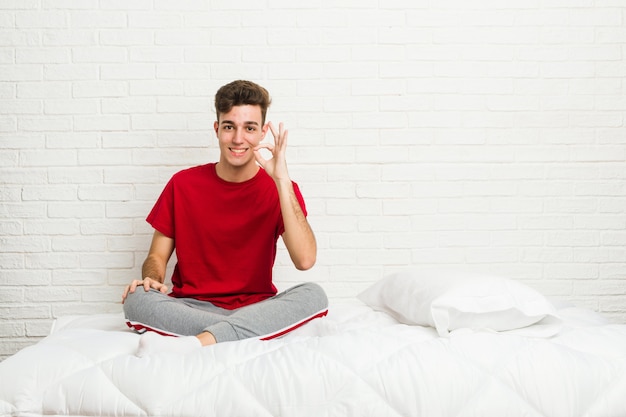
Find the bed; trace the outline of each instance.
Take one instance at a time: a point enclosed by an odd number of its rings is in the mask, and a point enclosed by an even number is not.
[[[409,270],[389,275],[346,302],[331,304],[327,317],[315,320],[278,340],[263,341],[254,339],[224,343],[183,355],[160,353],[141,358],[134,356],[139,336],[126,328],[121,313],[58,318],[48,337],[0,363],[0,416],[316,416],[603,416],[626,417],[626,325],[610,323],[597,313],[548,299],[524,284],[506,278],[462,273],[437,273]]]

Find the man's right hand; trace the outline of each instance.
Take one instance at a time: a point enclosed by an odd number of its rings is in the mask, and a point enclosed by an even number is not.
[[[169,288],[164,284],[151,278],[147,277],[142,280],[134,280],[128,285],[125,288],[122,295],[122,303],[124,303],[129,293],[134,293],[137,287],[142,286],[147,293],[150,289],[154,289],[161,292],[161,293],[166,294]]]

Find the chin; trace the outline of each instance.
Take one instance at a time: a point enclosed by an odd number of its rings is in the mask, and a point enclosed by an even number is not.
[[[255,160],[250,158],[243,160],[238,158],[236,159],[230,159],[230,158],[226,160],[226,162],[231,168],[236,169],[241,169],[251,166],[249,165],[255,164]]]

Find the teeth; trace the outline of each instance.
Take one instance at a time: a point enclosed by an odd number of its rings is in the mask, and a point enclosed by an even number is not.
[[[243,154],[246,150],[247,149],[235,149],[231,148],[230,150],[235,153],[239,154]]]

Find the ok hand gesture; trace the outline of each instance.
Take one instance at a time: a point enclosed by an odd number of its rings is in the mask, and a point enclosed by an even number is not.
[[[274,144],[266,143],[262,143],[254,148],[255,159],[275,181],[284,180],[289,180],[289,175],[287,170],[286,157],[286,152],[288,132],[284,127],[283,122],[279,123],[278,133],[271,121],[267,124],[274,138]],[[266,159],[262,156],[260,150],[262,149],[266,149],[270,151],[272,155],[272,158]]]

